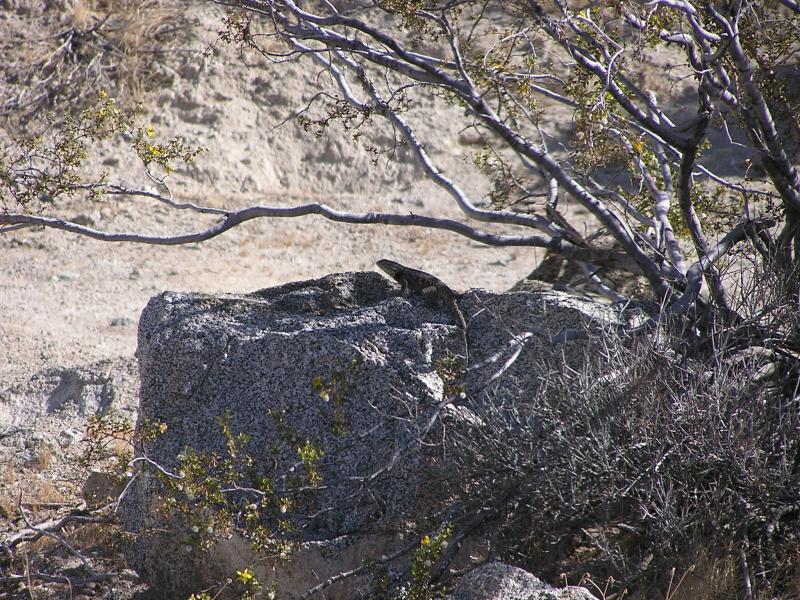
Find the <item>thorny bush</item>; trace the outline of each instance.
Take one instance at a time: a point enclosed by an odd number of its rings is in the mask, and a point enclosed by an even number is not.
[[[445,443],[452,463],[442,475],[467,512],[493,509],[494,519],[486,524],[494,552],[502,559],[529,569],[546,579],[576,582],[588,571],[594,579],[611,577],[616,595],[627,589],[630,598],[697,598],[798,598],[800,594],[800,371],[795,354],[767,349],[770,339],[797,339],[799,318],[771,273],[751,272],[742,283],[740,309],[765,335],[743,350],[738,343],[744,333],[718,326],[713,346],[686,344],[693,336],[674,322],[665,326],[658,337],[633,339],[608,337],[604,352],[587,357],[584,367],[574,370],[559,362],[540,363],[540,389],[520,395],[512,404],[475,399],[469,407],[476,415],[471,428],[451,431]],[[675,584],[676,573],[682,576],[680,591]]]

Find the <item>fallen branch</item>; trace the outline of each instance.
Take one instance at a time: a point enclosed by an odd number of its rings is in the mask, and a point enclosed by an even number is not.
[[[28,527],[10,536],[1,542],[0,545],[6,548],[11,549],[24,542],[33,542],[44,536],[63,530],[65,526],[71,523],[88,524],[113,524],[117,521],[111,517],[101,516],[101,513],[110,507],[107,506],[88,513],[82,510],[76,510],[60,518],[51,520],[35,525],[29,523],[27,517],[23,512],[23,517],[28,525]]]

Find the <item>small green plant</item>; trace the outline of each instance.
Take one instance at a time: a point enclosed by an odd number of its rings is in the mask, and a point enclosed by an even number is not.
[[[336,435],[344,435],[348,429],[347,419],[344,413],[344,402],[347,394],[351,389],[355,371],[363,362],[358,358],[352,360],[345,366],[338,366],[328,378],[318,375],[313,379],[311,385],[312,389],[324,403],[321,409],[328,413],[332,433]]]
[[[255,575],[250,566],[240,571],[236,570],[236,582],[241,589],[240,598],[242,600],[254,600],[260,591],[262,586],[260,581]]]
[[[444,596],[446,592],[444,584],[434,581],[432,577],[448,546],[453,534],[453,526],[448,524],[432,537],[428,535],[423,536],[411,555],[411,562],[405,579],[397,589],[390,589],[389,577],[384,565],[380,565],[374,570],[372,584],[372,597],[389,600],[435,600]]]
[[[230,592],[239,600],[255,600],[260,597],[266,600],[274,600],[276,596],[274,584],[267,591],[262,590],[262,584],[251,567],[247,567],[241,570],[236,570],[234,578],[228,578],[218,586],[214,595],[208,590],[192,593],[186,600],[215,600],[221,596],[225,591],[231,588]],[[225,597],[231,597],[230,594]]]
[[[464,374],[464,361],[454,356],[449,356],[437,360],[435,364],[436,372],[444,383],[444,396],[449,397],[460,394],[464,392],[464,387],[462,382]]]
[[[297,449],[297,453],[305,469],[308,480],[312,485],[317,485],[321,483],[322,479],[318,469],[319,463],[325,453],[317,446],[307,439],[304,444]]]
[[[446,590],[441,584],[431,582],[432,572],[441,558],[448,545],[453,533],[452,525],[447,525],[432,537],[425,535],[421,540],[419,545],[413,554],[408,586],[397,600],[432,600],[444,597]]]
[[[86,434],[83,442],[85,446],[84,451],[78,459],[78,465],[85,470],[101,468],[116,479],[121,482],[127,475],[130,470],[133,450],[131,442],[133,435],[133,426],[129,419],[112,415],[104,416],[94,415],[89,418],[86,428]]]
[[[248,448],[250,436],[244,432],[234,433],[230,424],[230,413],[216,418],[224,439],[224,452],[199,452],[191,448],[184,449],[178,456],[179,466],[175,475],[162,470],[156,472],[164,485],[162,512],[166,521],[175,523],[182,532],[185,541],[207,551],[221,536],[225,536],[236,530],[249,540],[254,551],[267,555],[284,559],[290,555],[293,544],[285,538],[291,527],[285,515],[293,503],[291,498],[279,494],[269,476],[255,473],[253,469],[254,460]],[[301,446],[310,471],[309,478],[320,475],[315,471],[315,458],[320,452]]]

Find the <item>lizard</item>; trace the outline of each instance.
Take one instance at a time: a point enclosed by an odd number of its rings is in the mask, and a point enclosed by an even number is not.
[[[467,325],[463,314],[456,300],[460,295],[435,276],[423,271],[408,267],[387,259],[377,260],[377,266],[401,285],[403,292],[414,292],[422,295],[428,303],[434,303],[440,301],[447,305],[453,315],[457,318],[462,334],[465,351],[465,363],[469,365],[469,346],[467,336]]]

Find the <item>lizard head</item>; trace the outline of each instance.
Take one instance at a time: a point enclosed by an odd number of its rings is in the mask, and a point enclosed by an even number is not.
[[[394,277],[396,275],[401,271],[400,265],[388,259],[382,259],[375,262],[378,267],[389,275]]]

